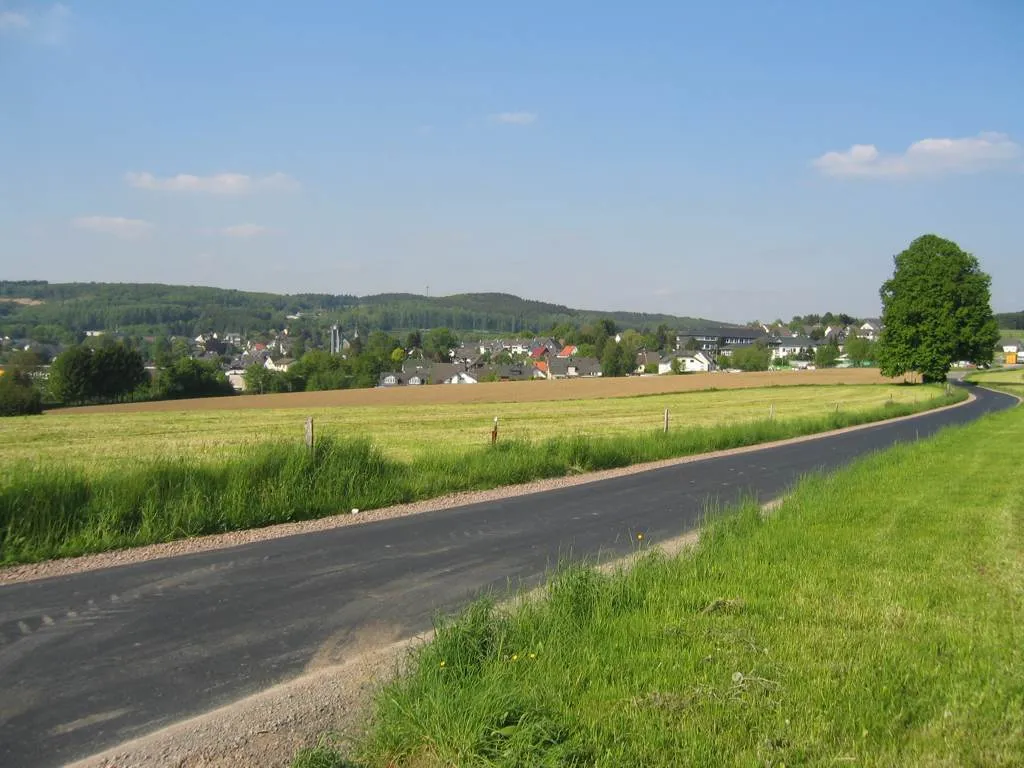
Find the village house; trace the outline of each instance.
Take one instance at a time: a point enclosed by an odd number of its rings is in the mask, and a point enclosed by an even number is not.
[[[828,325],[823,332],[823,338],[829,342],[833,342],[838,345],[842,345],[848,336],[849,331],[845,326],[837,325]]]
[[[575,357],[571,358],[556,358],[548,361],[548,378],[554,379],[575,378],[587,378],[600,377],[602,373],[599,362],[596,358],[584,357]]]
[[[765,332],[760,328],[734,327],[714,327],[677,335],[677,347],[683,347],[690,346],[691,340],[698,350],[713,353],[723,349],[751,345],[756,341],[765,337]]]
[[[1003,343],[1002,347],[1004,355],[1004,361],[1006,365],[1015,365],[1021,362],[1024,355],[1024,344],[1020,341],[1012,341]]]
[[[857,335],[862,338],[865,338],[871,341],[877,341],[880,335],[882,329],[882,325],[880,320],[872,318],[866,320],[859,326]]]
[[[245,376],[245,369],[233,367],[227,369],[224,373],[232,387],[237,392],[244,392],[246,389]]]
[[[378,386],[383,387],[391,387],[403,385],[406,382],[403,374],[399,372],[385,372],[380,374]]]
[[[263,366],[268,370],[278,372],[287,372],[291,366],[295,363],[295,360],[291,358],[283,357],[275,361],[272,357],[268,356]]]
[[[771,344],[772,360],[789,359],[803,355],[809,352],[813,353],[814,349],[818,346],[818,342],[814,341],[808,337],[802,336],[795,336],[795,337],[784,339],[779,339],[777,344]]]
[[[638,374],[643,374],[649,364],[657,366],[661,362],[662,356],[656,351],[642,350],[637,353],[635,371]]]
[[[658,365],[658,373],[662,375],[672,373],[672,361],[677,359],[680,372],[691,373],[714,371],[715,365],[708,353],[700,351],[695,352],[678,352],[667,355],[660,359]]]

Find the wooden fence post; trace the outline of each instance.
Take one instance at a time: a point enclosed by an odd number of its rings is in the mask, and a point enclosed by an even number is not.
[[[775,411],[775,407],[774,403],[771,404],[770,413],[770,419],[774,421]]]
[[[307,417],[305,424],[305,444],[311,453],[314,449],[314,426],[313,417]]]
[[[670,417],[670,413],[667,407],[664,412],[664,432],[666,435],[669,431]]]
[[[493,428],[491,434],[491,443],[492,445],[496,444],[498,436],[498,429],[499,419],[495,415]]]

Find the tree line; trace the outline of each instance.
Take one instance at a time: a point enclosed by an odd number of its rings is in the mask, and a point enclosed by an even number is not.
[[[1024,331],[1024,311],[1018,312],[995,314],[995,319],[999,328],[1013,330],[1020,330]]]
[[[73,345],[56,357],[44,379],[42,361],[35,353],[20,351],[13,353],[4,374],[0,378],[0,415],[15,415],[41,412],[43,405],[75,405],[216,396],[235,394],[217,363],[192,359],[185,354],[166,356],[151,375],[147,370],[141,352],[126,344],[108,340],[96,346]]]
[[[361,297],[349,295],[306,294],[282,295],[201,287],[146,284],[90,283],[51,284],[41,281],[0,281],[0,334],[43,341],[58,340],[73,344],[88,329],[147,335],[197,335],[204,332],[251,332],[285,328],[291,315],[315,316],[322,329],[335,322],[350,330],[400,332],[418,328],[448,327],[458,332],[505,333],[534,333],[564,322],[583,324],[606,317],[623,326],[642,328],[665,322],[681,327],[705,322],[690,318],[656,314],[584,311],[504,294],[466,294],[443,297],[396,294]]]

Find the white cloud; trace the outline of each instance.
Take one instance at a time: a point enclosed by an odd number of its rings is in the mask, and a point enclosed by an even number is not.
[[[538,117],[536,113],[525,111],[516,111],[514,112],[504,112],[491,115],[491,120],[502,124],[523,125],[531,124],[537,121]]]
[[[1010,167],[1023,168],[1024,153],[1021,146],[1002,133],[984,132],[975,137],[924,139],[911,144],[903,154],[890,155],[881,153],[875,145],[855,145],[845,151],[831,151],[815,159],[814,164],[823,174],[836,177],[868,177],[872,178],[893,177],[928,176],[962,173],[976,173]]]
[[[264,191],[286,191],[298,188],[298,182],[282,172],[262,177],[254,177],[246,174],[234,173],[224,173],[207,176],[200,176],[189,174],[181,174],[170,177],[160,178],[148,172],[130,172],[125,174],[125,181],[134,188],[153,190],[195,192],[222,195],[241,195]]]
[[[24,14],[12,11],[0,11],[0,30],[11,29],[24,29],[30,26],[29,18]]]
[[[77,228],[98,233],[106,234],[125,239],[137,238],[145,235],[152,231],[153,225],[146,221],[138,219],[132,219],[121,217],[97,216],[83,216],[72,219],[72,224]]]
[[[220,234],[230,237],[242,239],[269,235],[277,232],[272,228],[255,224],[248,223],[236,225],[228,226],[216,231]]]
[[[64,41],[72,14],[69,8],[61,3],[56,3],[43,10],[22,12],[16,11],[0,11],[0,31],[19,31],[25,33],[31,39],[50,45],[59,45]]]

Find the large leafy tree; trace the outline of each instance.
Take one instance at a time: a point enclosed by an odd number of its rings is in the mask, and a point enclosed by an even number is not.
[[[42,402],[41,393],[33,384],[29,376],[21,370],[12,370],[0,374],[0,416],[8,416],[37,414],[42,412]]]
[[[815,350],[814,360],[816,368],[831,368],[835,366],[840,355],[838,344],[833,340],[827,344],[821,345]]]
[[[627,357],[626,351],[623,345],[614,341],[614,339],[610,339],[605,343],[603,353],[600,359],[600,363],[603,375],[606,377],[617,377],[626,376],[631,370],[631,359]]]
[[[37,414],[42,412],[42,398],[41,393],[32,380],[33,373],[40,368],[40,358],[35,352],[18,350],[11,354],[6,371],[0,371],[0,416]]]
[[[857,366],[862,366],[865,362],[872,361],[875,354],[875,343],[866,338],[852,335],[847,340],[845,346],[845,351],[851,363]]]
[[[80,345],[72,346],[56,358],[50,370],[50,392],[58,401],[65,403],[119,399],[135,391],[147,378],[142,357],[139,352],[119,343],[109,342],[96,349]]]
[[[187,358],[180,358],[161,371],[154,384],[154,392],[161,399],[169,399],[232,395],[234,391],[232,386],[216,364]]]
[[[767,371],[770,366],[772,357],[771,350],[762,344],[756,344],[737,349],[733,352],[729,359],[730,366],[743,371]]]
[[[893,277],[884,283],[880,291],[883,307],[883,330],[878,344],[877,357],[882,373],[889,376],[897,376],[909,372],[920,372],[923,382],[944,380],[953,361],[966,360],[979,364],[992,362],[999,331],[990,306],[990,277],[980,269],[978,260],[953,242],[934,235],[925,235],[914,240],[906,250],[896,256]]]
[[[439,362],[448,362],[450,358],[449,351],[459,346],[459,339],[449,328],[433,328],[423,340],[424,352],[432,359]]]
[[[82,402],[92,397],[94,372],[93,367],[93,354],[90,348],[78,345],[69,348],[57,357],[51,367],[49,377],[50,390],[53,397],[61,403],[73,403]]]
[[[95,398],[105,400],[119,399],[133,392],[148,379],[141,354],[123,344],[107,344],[94,351],[92,363],[91,395]]]

